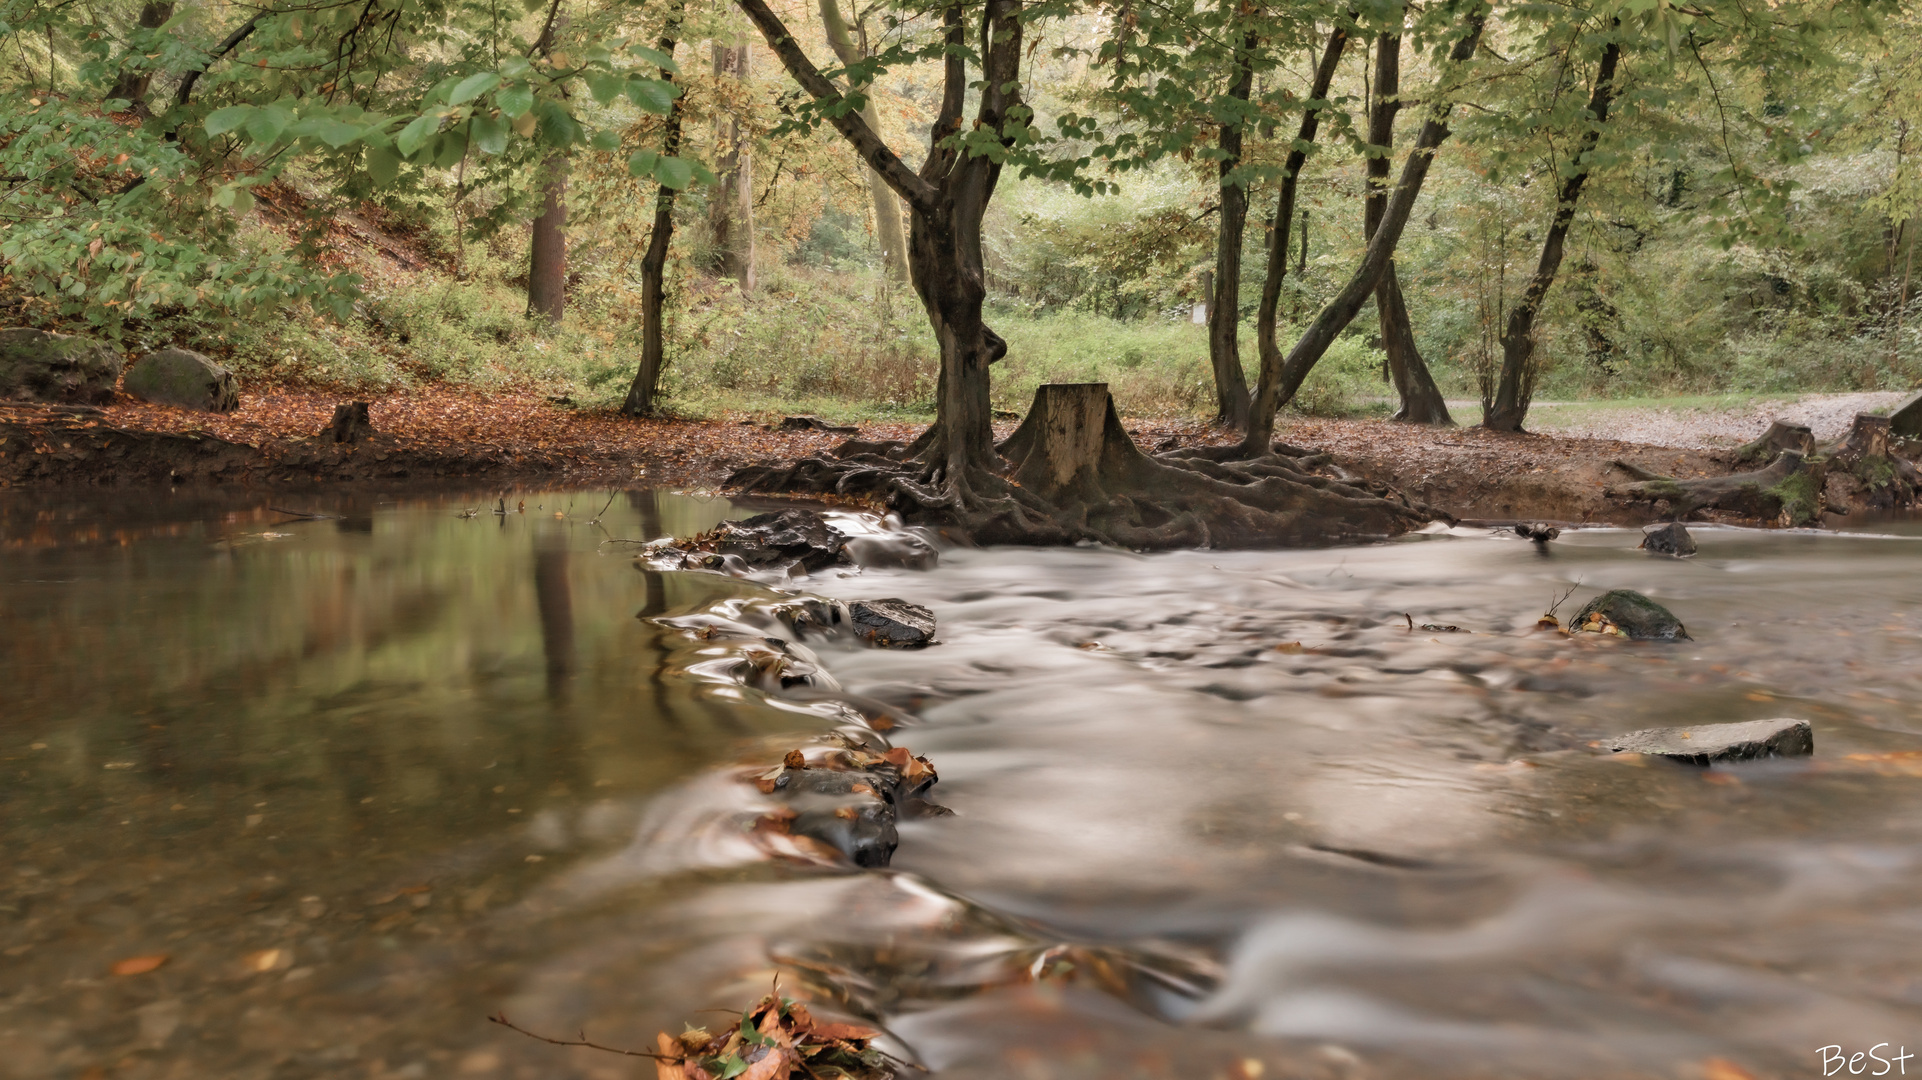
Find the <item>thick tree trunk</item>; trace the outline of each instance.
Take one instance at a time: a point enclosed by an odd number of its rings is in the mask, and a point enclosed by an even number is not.
[[[628,416],[650,416],[658,412],[659,382],[664,365],[663,315],[665,266],[673,231],[674,189],[659,184],[656,195],[656,211],[648,246],[642,258],[642,358],[621,410]],[[674,157],[680,150],[683,95],[674,97],[664,122],[662,154]],[[674,56],[685,2],[678,2],[672,10],[662,38],[656,43],[660,52]],[[672,82],[673,75],[663,68],[660,78]]]
[[[1398,394],[1399,407],[1393,418],[1410,422],[1453,426],[1444,400],[1417,348],[1394,262],[1390,261],[1375,292],[1380,331],[1392,381]],[[1399,34],[1383,34],[1377,38],[1375,73],[1375,102],[1370,116],[1369,143],[1381,148],[1381,154],[1367,159],[1367,192],[1364,205],[1365,239],[1374,237],[1387,202],[1387,184],[1396,118],[1400,110],[1399,91],[1399,60],[1402,42]]]
[[[1228,179],[1241,162],[1243,138],[1243,120],[1237,116],[1219,126],[1218,147],[1222,155],[1219,165],[1219,224],[1213,289],[1208,316],[1210,356],[1217,393],[1217,423],[1235,430],[1245,429],[1250,402],[1248,384],[1240,362],[1238,337],[1241,266],[1247,210],[1247,189],[1244,181]],[[1230,99],[1245,103],[1251,98],[1253,79],[1253,53],[1259,41],[1251,30],[1243,35],[1236,58],[1236,79],[1227,92]]]
[[[866,174],[874,212],[877,244],[882,250],[886,271],[897,283],[908,284],[909,278],[906,239],[901,206],[887,182],[878,171],[870,168]],[[854,41],[836,0],[819,0],[819,8],[828,42],[843,66],[852,65],[865,57]],[[871,98],[863,104],[860,115],[869,128],[879,135],[881,130],[878,111]],[[863,84],[851,90],[865,92],[868,87]]]
[[[1576,170],[1560,187],[1556,209],[1535,273],[1521,299],[1512,312],[1502,338],[1503,361],[1493,399],[1484,417],[1483,426],[1491,430],[1520,431],[1532,395],[1534,377],[1535,323],[1548,290],[1552,285],[1565,252],[1565,241],[1590,167],[1583,159],[1596,147],[1602,126],[1607,121],[1620,49],[1612,39],[1603,50],[1588,109],[1591,120],[1569,165]]]
[[[1349,36],[1347,30],[1338,24],[1331,32],[1316,69],[1299,129],[1284,163],[1279,193],[1268,237],[1265,274],[1257,318],[1257,340],[1262,369],[1279,368],[1282,358],[1277,341],[1279,298],[1288,267],[1291,227],[1294,218],[1299,179],[1309,148],[1318,134],[1320,115]],[[1306,211],[1303,211],[1302,241],[1304,258],[1306,247]]]
[[[564,153],[554,152],[544,161],[544,211],[534,219],[531,228],[530,257],[527,292],[527,316],[541,319],[558,326],[564,318],[566,277],[565,234],[566,207],[565,203],[567,162]]]
[[[126,100],[130,103],[129,111],[143,117],[150,115],[146,100],[153,73],[143,62],[131,68],[126,66],[131,54],[121,57],[121,68],[114,84],[107,94],[107,100]],[[142,6],[136,24],[140,29],[151,30],[159,28],[174,14],[174,3],[169,0],[162,2],[147,0]]]
[[[752,157],[739,116],[727,115],[716,119],[717,171],[719,181],[710,203],[710,222],[720,259],[718,268],[722,277],[734,279],[743,294],[755,292],[756,286]],[[717,41],[712,44],[713,71],[716,79],[730,78],[744,85],[749,77],[749,50],[745,44],[726,46]]]
[[[1327,305],[1276,369],[1265,363],[1243,450],[1250,455],[1267,453],[1276,413],[1282,404],[1291,399],[1313,366],[1371,296],[1390,262],[1436,151],[1449,134],[1450,103],[1444,100],[1433,105],[1386,206],[1381,224],[1367,246],[1362,262],[1341,292]],[[1458,65],[1473,56],[1485,24],[1486,11],[1477,4],[1466,17],[1465,33],[1451,51],[1450,59]]]

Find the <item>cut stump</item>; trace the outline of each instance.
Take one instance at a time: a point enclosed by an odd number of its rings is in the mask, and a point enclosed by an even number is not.
[[[319,434],[330,435],[335,443],[355,443],[362,437],[375,434],[369,419],[369,403],[362,401],[341,403],[336,408],[330,425]]]

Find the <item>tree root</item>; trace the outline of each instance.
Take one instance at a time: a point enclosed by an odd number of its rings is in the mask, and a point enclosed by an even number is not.
[[[1322,456],[1286,446],[1253,458],[1235,459],[1236,447],[1190,448],[1152,457],[1139,449],[1119,422],[1104,384],[1043,385],[1023,425],[996,449],[1007,464],[1001,473],[982,467],[947,476],[945,464],[913,456],[873,453],[868,445],[850,444],[844,457],[815,456],[788,463],[744,467],[729,478],[728,486],[750,493],[800,493],[863,498],[883,505],[907,521],[946,528],[975,543],[1066,544],[1091,541],[1144,551],[1188,547],[1260,547],[1349,542],[1396,535],[1446,515],[1409,501],[1397,490],[1348,474]]]
[[[1824,492],[1828,458],[1810,458],[1795,450],[1781,450],[1765,469],[1714,477],[1682,479],[1657,474],[1619,460],[1613,463],[1639,482],[1607,491],[1608,495],[1632,500],[1667,501],[1673,519],[1680,520],[1700,510],[1715,509],[1765,521],[1775,521],[1787,526],[1799,526],[1815,521],[1826,508]]]

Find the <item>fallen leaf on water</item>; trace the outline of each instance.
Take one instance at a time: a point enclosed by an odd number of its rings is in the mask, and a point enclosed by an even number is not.
[[[1922,776],[1922,751],[1900,751],[1877,753],[1855,753],[1845,755],[1841,758],[1816,763],[1813,768],[1818,771],[1833,771],[1866,772],[1886,776]]]
[[[170,957],[166,954],[156,954],[124,958],[113,965],[111,971],[116,976],[130,976],[148,973],[157,969],[167,962]]]
[[[799,749],[792,749],[786,752],[783,763],[785,767],[795,769],[804,769],[808,766],[804,755]]]
[[[1294,642],[1282,643],[1274,646],[1274,651],[1288,655],[1298,655],[1304,652],[1303,647],[1299,641]]]
[[[292,966],[293,954],[291,949],[272,948],[249,953],[243,960],[248,970],[258,973],[283,970]]]

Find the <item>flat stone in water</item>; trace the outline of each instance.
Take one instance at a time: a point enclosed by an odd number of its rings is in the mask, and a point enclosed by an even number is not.
[[[1770,757],[1808,756],[1813,752],[1812,728],[1808,722],[1793,717],[1753,721],[1643,730],[1629,733],[1603,743],[1603,747],[1613,752],[1630,752],[1659,756],[1686,763],[1705,766],[1718,761],[1736,761]]]
[[[935,617],[930,609],[898,599],[855,601],[848,606],[854,630],[859,637],[878,646],[896,648],[919,648],[932,643],[936,628]]]

